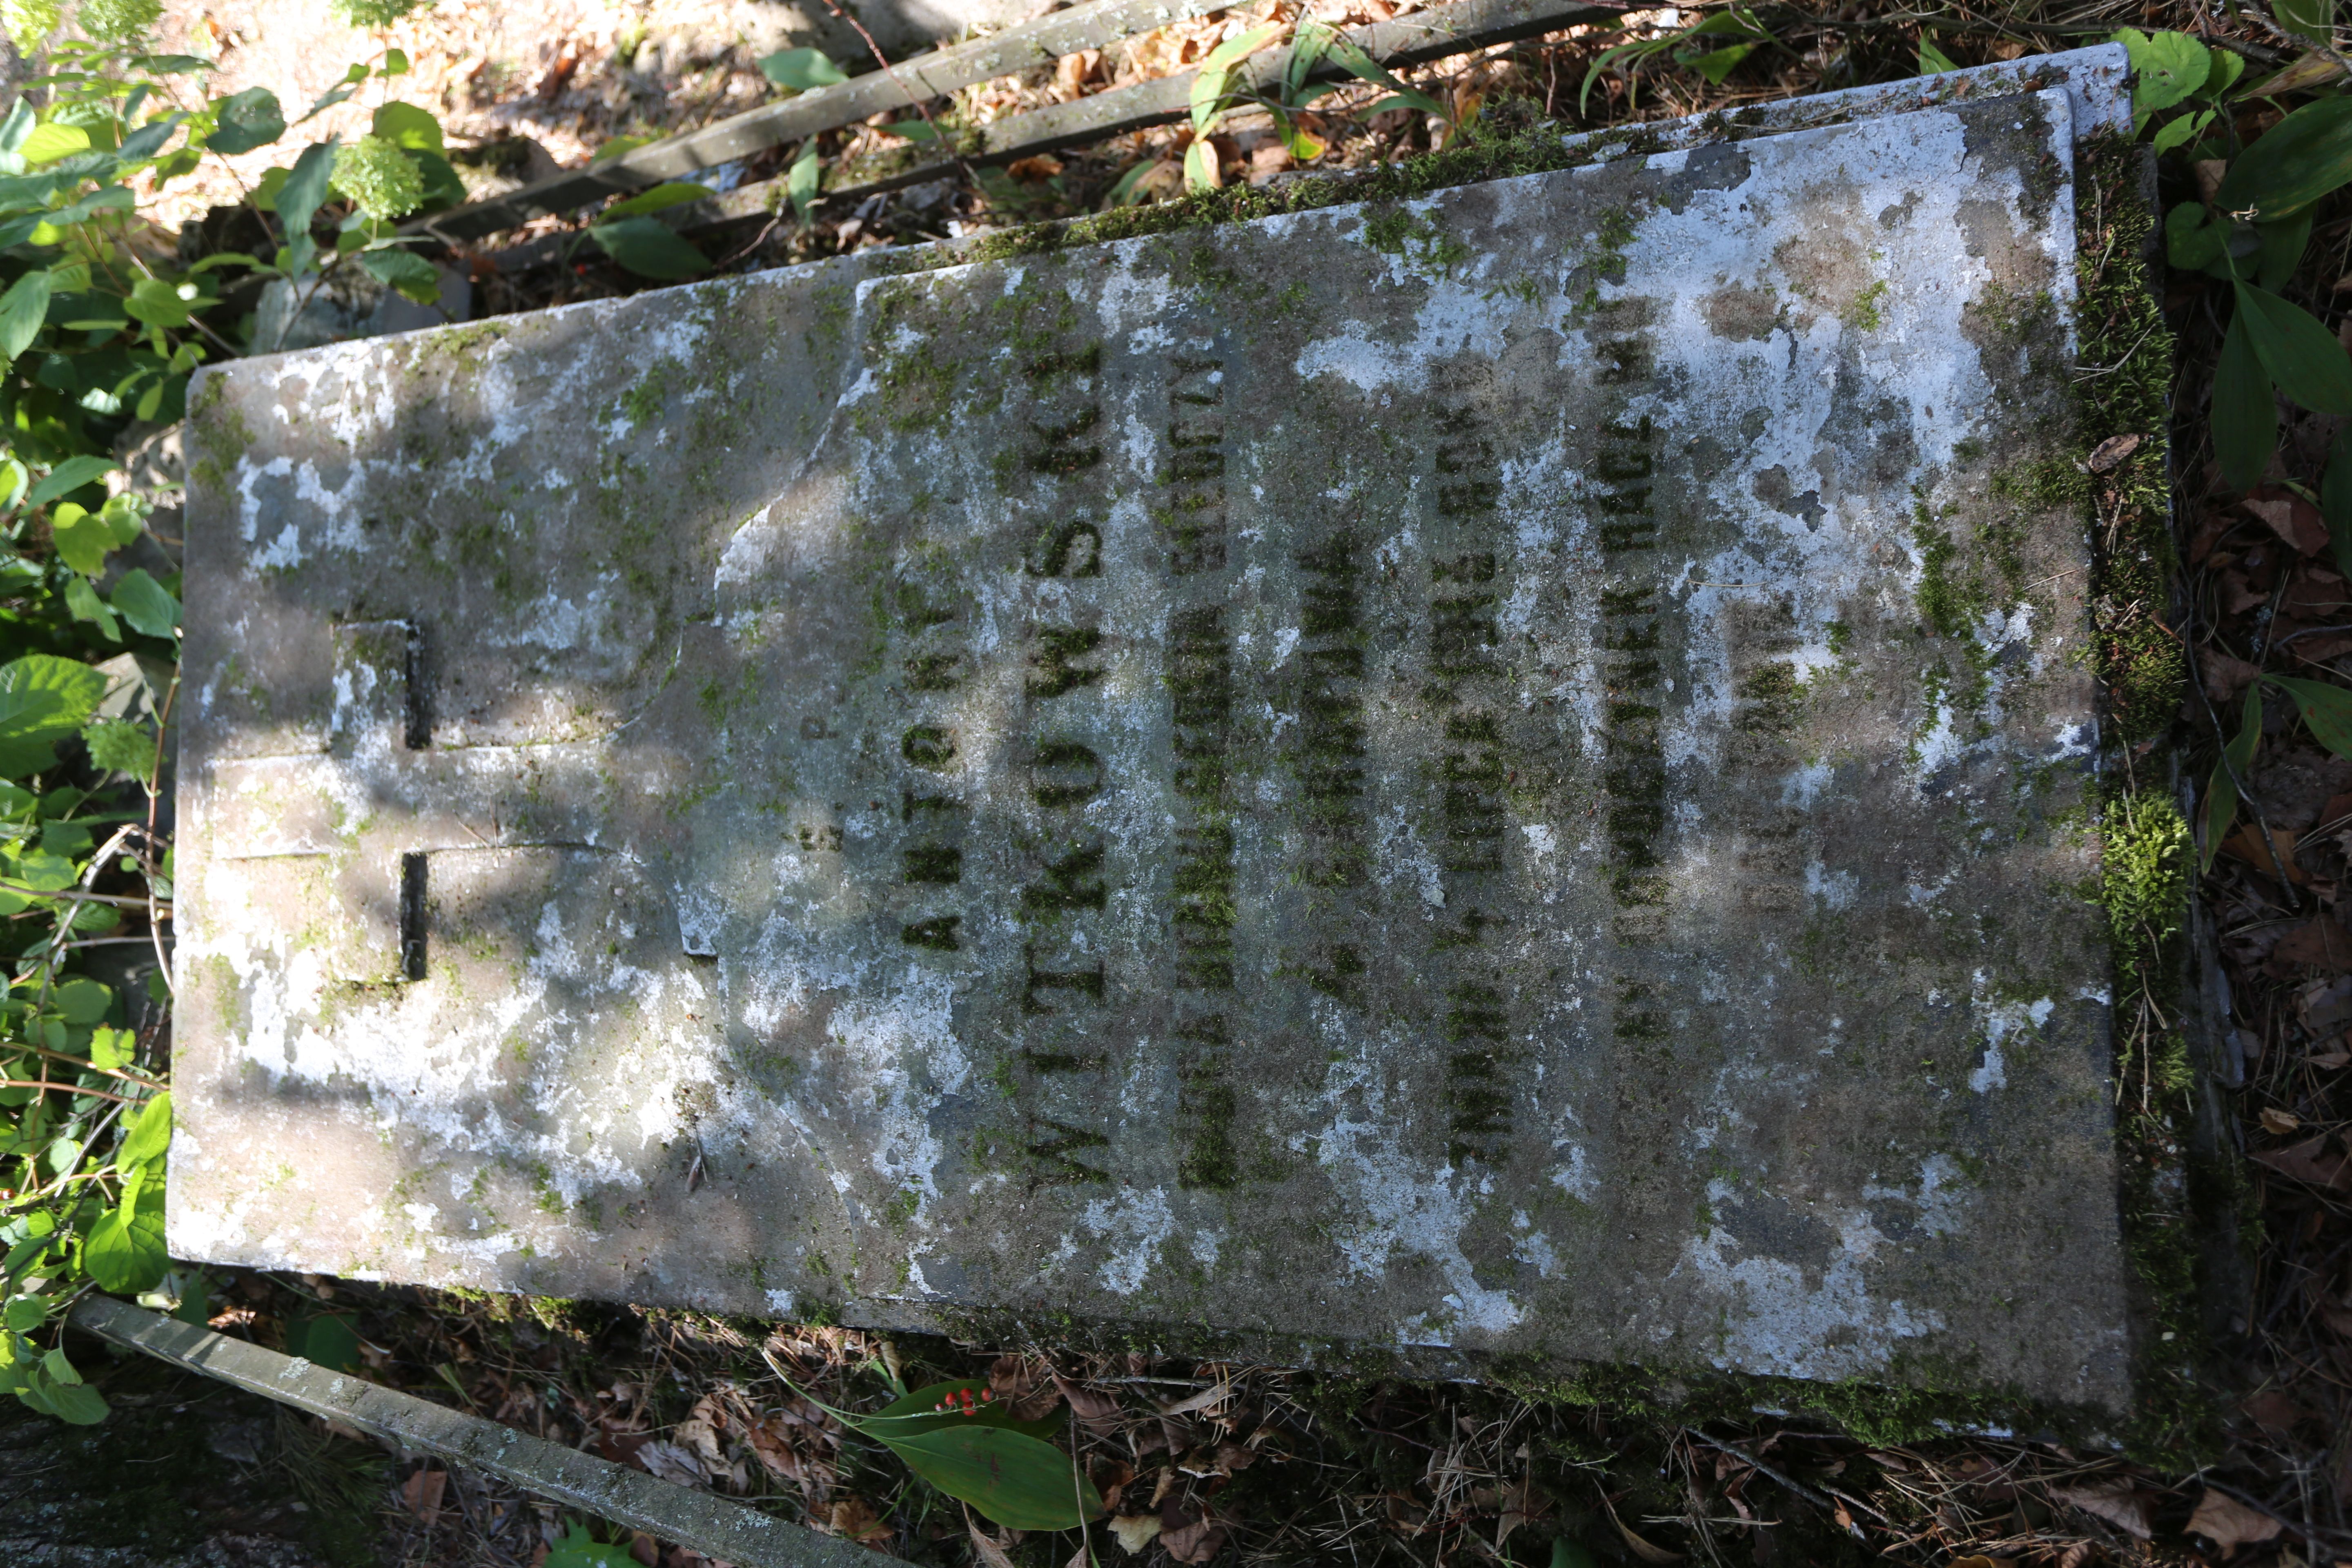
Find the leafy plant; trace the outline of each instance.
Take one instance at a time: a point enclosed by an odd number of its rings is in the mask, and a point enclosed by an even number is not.
[[[2239,783],[2251,770],[2262,737],[2263,725],[2263,688],[2273,687],[2291,700],[2313,738],[2337,756],[2352,761],[2352,690],[2314,679],[2265,673],[2247,691],[2239,730],[2225,744],[2207,787],[2204,817],[2205,843],[2202,864],[2208,868],[2234,822],[2240,798]]]
[[[1022,1530],[1073,1530],[1106,1512],[1100,1495],[1070,1456],[1045,1440],[1059,1425],[1054,1418],[1026,1422],[1013,1417],[1010,1406],[995,1400],[983,1379],[942,1383],[908,1392],[872,1415],[860,1415],[828,1405],[786,1380],[789,1388],[850,1430],[887,1447],[919,1477],[998,1524]]]
[[[1225,112],[1244,98],[1233,90],[1233,79],[1243,61],[1282,32],[1280,23],[1269,23],[1245,31],[1218,45],[1203,60],[1191,89],[1190,115],[1193,141],[1186,152],[1184,168],[1189,190],[1214,189],[1223,183],[1216,153],[1208,138]]]
[[[1631,109],[1638,88],[1638,71],[1644,62],[1666,53],[1677,63],[1696,71],[1712,85],[1720,86],[1734,68],[1759,48],[1779,42],[1748,6],[1735,6],[1711,15],[1692,25],[1655,37],[1630,41],[1603,51],[1591,62],[1579,92],[1579,113],[1585,113],[1595,83],[1612,69],[1622,73],[1627,82],[1627,107]],[[1922,60],[1932,47],[1922,34]]]

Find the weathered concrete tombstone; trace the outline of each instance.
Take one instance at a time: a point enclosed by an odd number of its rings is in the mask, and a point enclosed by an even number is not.
[[[2126,1394],[2128,1337],[2108,1104],[2108,965],[2084,816],[2095,736],[2081,518],[2002,479],[2063,451],[2074,327],[2075,139],[2129,121],[2114,48],[1781,111],[1746,141],[1703,124],[1590,165],[1378,203],[922,269],[866,258],[231,366],[194,395],[173,1247],[192,1258],[892,1325],[1116,1326],[1146,1341],[1313,1360],[1379,1352],[1433,1373],[1594,1361],[1977,1389],[2113,1410]]]

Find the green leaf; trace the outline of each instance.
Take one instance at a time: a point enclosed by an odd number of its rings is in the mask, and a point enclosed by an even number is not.
[[[667,182],[615,203],[598,216],[595,221],[604,222],[649,214],[704,198],[714,194],[709,186],[691,182]]]
[[[1697,71],[1713,85],[1720,86],[1738,64],[1761,46],[1755,43],[1745,43],[1703,53],[1680,50],[1675,55],[1677,62]]]
[[[87,132],[78,127],[49,121],[35,126],[18,150],[26,163],[35,166],[58,160],[73,153],[90,150],[91,143]]]
[[[1043,1439],[1053,1434],[1061,1426],[1061,1413],[1038,1420],[1015,1420],[1010,1402],[987,1398],[988,1382],[982,1377],[940,1383],[912,1391],[869,1415],[849,1421],[857,1430],[882,1440],[895,1440],[898,1436],[953,1426],[997,1426]],[[961,1397],[969,1394],[973,1402],[969,1410],[961,1406]]]
[[[2205,818],[2206,833],[2205,868],[2209,868],[2233,820],[2239,797],[2235,780],[2250,770],[2262,735],[2263,713],[2260,682],[2248,689],[2239,734],[2226,744],[2208,790]]]
[[[13,1333],[26,1333],[37,1328],[47,1321],[48,1309],[46,1301],[39,1297],[19,1296],[7,1300],[5,1310],[0,1310],[0,1324]]]
[[[131,1294],[154,1289],[169,1268],[160,1194],[142,1195],[142,1200],[127,1210],[120,1205],[107,1210],[86,1229],[82,1253],[84,1267],[100,1289],[118,1294]]]
[[[330,1371],[354,1372],[362,1364],[359,1352],[359,1339],[348,1315],[321,1311],[297,1318],[289,1327],[287,1344],[289,1353],[300,1357]]]
[[[306,235],[310,222],[327,195],[338,139],[333,138],[303,150],[277,193],[276,208],[289,241],[297,235]]]
[[[2210,110],[2179,116],[2158,128],[2150,143],[2152,150],[2159,153],[2174,150],[2201,133],[2215,117]]]
[[[1918,51],[1918,75],[1938,74],[1957,70],[1962,68],[1938,47],[1931,36],[1923,30],[1920,37]]]
[[[595,1542],[581,1524],[569,1521],[566,1535],[549,1548],[540,1568],[637,1568],[637,1561],[625,1545]]]
[[[2320,487],[2319,505],[2330,533],[2334,557],[2340,572],[2352,579],[2352,422],[2340,426],[2332,443]]]
[[[63,501],[53,508],[50,518],[53,541],[58,556],[75,571],[86,576],[95,576],[103,570],[107,555],[117,547],[112,531],[100,513],[90,513],[76,503]]]
[[[588,233],[616,263],[642,276],[667,280],[688,279],[709,269],[709,261],[692,245],[653,218],[639,216],[593,226]]]
[[[2168,264],[2182,269],[2202,270],[2222,259],[2229,230],[2222,225],[2213,221],[2212,212],[2200,202],[2188,201],[2177,205],[2166,215],[2165,225]]]
[[[1444,119],[1446,111],[1435,100],[1411,88],[1372,60],[1365,51],[1343,36],[1334,36],[1329,53],[1346,71],[1360,79],[1386,88],[1402,100],[1405,106]],[[1366,113],[1378,112],[1378,106]],[[1601,68],[1596,61],[1595,72]]]
[[[2332,45],[2334,0],[2272,0],[2274,20],[2286,30],[2323,46]]]
[[[159,748],[155,735],[140,723],[120,719],[103,718],[91,721],[82,733],[92,763],[102,771],[121,773],[142,782],[153,772]]]
[[[2143,123],[2148,115],[2183,101],[2202,87],[2210,69],[2210,50],[2199,40],[2180,32],[2162,31],[2148,36],[2134,28],[2122,28],[2113,37],[2126,46],[2135,77],[2134,110]]]
[[[440,300],[441,277],[433,264],[413,252],[397,247],[362,251],[358,258],[362,268],[413,302],[430,305]]]
[[[50,655],[28,655],[0,668],[0,774],[17,778],[47,768],[55,763],[53,744],[77,731],[105,694],[106,678],[89,665]]]
[[[1212,142],[1206,137],[1195,140],[1187,149],[1183,164],[1187,190],[1196,192],[1217,188],[1221,183],[1222,172],[1217,161],[1218,154]]]
[[[377,110],[373,118],[370,133],[389,140],[406,150],[439,153],[445,152],[444,133],[438,119],[423,108],[405,102],[388,102]]]
[[[172,1134],[173,1122],[170,1092],[166,1091],[154,1095],[137,1113],[117,1152],[116,1168],[125,1172],[162,1157],[166,1152]]]
[[[65,605],[75,621],[92,623],[110,642],[121,642],[121,631],[112,610],[99,598],[88,576],[77,575],[68,580],[64,590]]]
[[[2244,311],[2236,312],[2225,334],[2211,385],[2210,423],[2217,461],[2227,482],[2237,490],[2248,490],[2260,481],[2277,442],[2277,413],[2270,379],[2253,347]]]
[[[194,283],[175,283],[164,278],[142,278],[123,301],[123,308],[130,316],[148,325],[170,329],[185,326],[201,294]]]
[[[218,121],[206,143],[211,150],[228,155],[239,154],[276,142],[288,129],[278,99],[266,88],[254,87],[218,101],[213,106]]]
[[[646,135],[629,135],[612,138],[602,143],[591,157],[590,167],[620,156],[649,144],[656,139]]]
[[[2312,209],[2306,208],[2286,218],[2252,225],[2252,231],[2260,242],[2255,268],[2256,280],[2261,288],[2274,291],[2289,281],[2307,247],[2313,219]]]
[[[787,173],[786,194],[801,223],[804,226],[810,222],[810,216],[820,196],[821,165],[816,142],[813,138],[806,142]]]
[[[52,292],[52,282],[47,271],[35,270],[19,277],[0,298],[0,355],[11,362],[25,352],[43,326]]]
[[[1282,24],[1273,23],[1252,28],[1215,47],[1202,63],[1192,86],[1190,95],[1191,121],[1196,137],[1205,135],[1221,116],[1229,97],[1233,77],[1239,62],[1282,33]]]
[[[812,47],[785,49],[761,58],[756,63],[761,72],[773,84],[795,92],[846,82],[850,78],[824,52]]]
[[[1041,1440],[999,1427],[964,1426],[883,1439],[912,1471],[949,1496],[973,1507],[994,1523],[1022,1530],[1071,1530],[1103,1514],[1099,1492],[1076,1470],[1069,1455]]]
[[[2309,205],[2352,180],[2352,98],[2337,96],[2323,99],[2294,110],[2233,161],[2216,193],[2215,206],[2225,214],[2251,210],[2265,219],[2282,217]]]
[[[1555,1539],[1549,1568],[1598,1568],[1598,1564],[1591,1552],[1577,1543],[1563,1536]]]
[[[2238,309],[2231,326],[2244,320],[2253,352],[2280,390],[2307,409],[2341,416],[2352,416],[2352,359],[2333,333],[2306,311],[2270,291],[2241,281],[2236,284]]]
[[[2215,45],[2210,51],[2211,58],[2208,75],[2200,95],[2217,102],[2238,80],[2242,74],[2246,64],[2244,57]]]
[[[79,456],[58,464],[35,486],[26,499],[26,505],[37,507],[81,488],[117,468],[113,459],[93,456]]]
[[[2284,691],[2294,700],[2307,728],[2320,743],[2341,758],[2352,759],[2352,690],[2312,679],[2273,675],[2263,679]]]

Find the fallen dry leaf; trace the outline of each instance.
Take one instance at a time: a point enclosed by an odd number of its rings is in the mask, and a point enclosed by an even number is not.
[[[438,1522],[448,1476],[446,1470],[433,1468],[417,1470],[402,1484],[401,1492],[404,1505],[429,1526]]]
[[[656,1440],[646,1442],[637,1448],[634,1458],[639,1466],[658,1479],[681,1486],[698,1487],[708,1484],[709,1475],[694,1453],[676,1443]]]
[[[2335,1190],[2352,1187],[2352,1163],[2342,1155],[2326,1153],[2327,1137],[2324,1133],[2284,1149],[2254,1152],[2250,1156],[2254,1162],[2290,1178]]]
[[[1171,1416],[1205,1409],[1223,1401],[1232,1390],[1230,1382],[1221,1382],[1209,1388],[1162,1408],[1160,1413],[1162,1416]]]
[[[2249,822],[2222,842],[2221,851],[2234,858],[2250,863],[2263,874],[2277,878],[2276,866],[2260,828]],[[2293,830],[2282,826],[2272,828],[2270,837],[2276,844],[2279,856],[2284,858],[2288,879],[2299,885],[2306,885],[2310,879],[2308,874],[2295,862],[2296,838]]]
[[[2202,679],[2207,696],[2216,703],[2226,703],[2231,700],[2258,677],[2260,672],[2255,665],[2220,650],[2208,650],[2200,658]]]
[[[2124,434],[2106,438],[2095,448],[2087,460],[2087,466],[2094,473],[2103,473],[2112,470],[2131,456],[2143,442],[2144,437],[2137,434]],[[1963,1568],[1962,1564],[1955,1564],[1953,1568]]]
[[[2339,971],[2352,966],[2352,935],[2331,916],[2323,914],[2294,927],[2284,935],[2271,951],[2271,964],[2275,971],[2279,966],[2307,965]]]
[[[1120,1423],[1121,1411],[1115,1396],[1098,1390],[1071,1382],[1056,1372],[1053,1378],[1055,1385],[1070,1406],[1073,1415],[1092,1432],[1101,1436],[1116,1430]]]
[[[1643,1562],[1656,1564],[1669,1564],[1683,1561],[1683,1555],[1658,1546],[1633,1531],[1618,1515],[1612,1501],[1604,1491],[1601,1495],[1611,1520],[1629,1549]],[[1844,1512],[1842,1503],[1838,1511],[1842,1516]]]
[[[2082,1482],[2073,1487],[2051,1487],[2049,1495],[2145,1542],[2155,1533],[2148,1518],[2147,1500],[2133,1489],[2130,1481],[2116,1479]]]
[[[2285,1433],[2312,1414],[2284,1391],[2273,1389],[2260,1392],[2241,1402],[2241,1409],[2259,1426],[2273,1433]]]
[[[1158,1513],[1130,1516],[1113,1516],[1107,1526],[1127,1553],[1139,1556],[1162,1532],[1163,1523]]]
[[[829,1510],[825,1525],[832,1532],[858,1542],[885,1539],[892,1534],[890,1529],[879,1521],[872,1506],[861,1498],[851,1496],[835,1501]]]
[[[2260,1119],[2264,1128],[2274,1134],[2283,1135],[2294,1131],[2301,1126],[2300,1119],[2290,1113],[2266,1106],[2260,1111]]]
[[[1173,1529],[1164,1527],[1159,1538],[1161,1546],[1175,1563],[1191,1564],[1209,1563],[1223,1547],[1227,1531],[1225,1524],[1205,1516]]]
[[[2240,503],[2242,508],[2263,521],[2285,542],[2304,556],[2315,556],[2327,548],[2330,542],[2326,521],[2315,505],[2292,492],[2265,489]]]
[[[1029,183],[1044,181],[1062,173],[1065,167],[1061,161],[1048,154],[1037,154],[1014,161],[1006,166],[1006,174],[1017,182]]]
[[[2281,1533],[2282,1521],[2210,1487],[2204,1492],[2187,1527],[2189,1531],[2208,1537],[2224,1549],[2270,1541]]]
[[[1003,1545],[983,1531],[967,1510],[966,1516],[968,1531],[977,1560],[988,1568],[1017,1568]]]

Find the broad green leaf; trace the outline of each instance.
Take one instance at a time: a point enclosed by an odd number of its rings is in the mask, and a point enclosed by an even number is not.
[[[2332,443],[2329,457],[2323,474],[2319,496],[2320,509],[2329,531],[2334,556],[2340,573],[2352,579],[2352,422],[2340,426]]]
[[[2236,320],[2244,320],[2254,353],[2277,387],[2295,402],[2314,411],[2352,416],[2352,358],[2332,332],[2303,309],[2259,287],[2238,282]]]
[[[2210,69],[2210,51],[2205,44],[2183,33],[2163,30],[2148,36],[2134,28],[2124,28],[2114,38],[2126,46],[2135,77],[2134,109],[2142,122],[2153,112],[2179,104],[2202,87]]]
[[[105,694],[106,678],[88,664],[47,655],[29,655],[0,668],[0,773],[16,779],[55,764],[54,743],[77,731]],[[68,881],[71,880],[70,862],[63,864]]]
[[[89,512],[76,503],[61,502],[51,510],[52,538],[58,556],[75,571],[86,576],[95,576],[103,570],[107,555],[117,547],[111,531],[100,514]]]
[[[298,234],[306,234],[312,218],[326,197],[338,139],[332,138],[309,147],[299,156],[276,195],[276,208],[289,240]]]
[[[1555,1538],[1549,1568],[1598,1568],[1598,1563],[1590,1552],[1565,1536]]]
[[[38,507],[90,483],[117,467],[112,459],[92,456],[78,456],[58,464],[33,487],[24,504]]]
[[[67,607],[73,620],[92,623],[110,642],[121,642],[121,633],[117,619],[110,606],[99,598],[89,576],[74,575],[66,584],[63,596]]]
[[[53,1003],[69,1024],[85,1026],[93,1026],[102,1019],[113,1001],[113,993],[108,986],[95,980],[79,976],[68,980],[56,988]]]
[[[2308,679],[2268,675],[2265,681],[2285,691],[2295,702],[2305,723],[2316,740],[2338,756],[2352,759],[2352,690]]]
[[[273,142],[284,134],[287,128],[279,100],[267,88],[254,87],[217,101],[214,106],[218,123],[205,142],[212,151],[231,155],[239,154]]]
[[[142,498],[125,490],[109,498],[99,514],[110,529],[114,543],[119,547],[132,543],[143,530],[147,508]]]
[[[2165,224],[2168,264],[2182,269],[2203,270],[2222,260],[2229,231],[2224,225],[2212,221],[2212,212],[2200,202],[2189,201],[2176,205],[2167,215]]]
[[[1720,86],[1738,65],[1761,46],[1756,43],[1743,43],[1704,53],[1676,51],[1677,62],[1699,72],[1711,84]]]
[[[117,157],[124,163],[134,163],[153,158],[186,119],[185,114],[174,112],[162,116],[127,136],[117,152]]]
[[[569,1522],[565,1536],[550,1546],[540,1568],[637,1568],[637,1561],[626,1545],[598,1543],[577,1522]]]
[[[1411,88],[1378,64],[1360,47],[1343,36],[1335,36],[1330,45],[1330,55],[1343,68],[1359,79],[1388,89],[1411,108],[1444,118],[1446,112],[1435,100]],[[1598,60],[1593,68],[1596,73],[1602,68]]]
[[[627,269],[646,277],[667,280],[684,279],[708,270],[709,261],[692,245],[653,218],[639,216],[592,226],[589,234],[614,260]]]
[[[32,852],[19,856],[16,867],[16,879],[37,891],[48,892],[61,890],[73,885],[77,878],[72,861],[63,856],[44,852]]]
[[[350,100],[359,91],[358,86],[343,85],[331,89],[320,96],[304,113],[297,124],[306,123],[329,109]]]
[[[440,299],[441,277],[433,264],[411,251],[395,247],[362,251],[359,257],[360,266],[373,277],[415,303],[433,304]]]
[[[2159,128],[2150,142],[2151,149],[2159,153],[2174,150],[2200,135],[2214,118],[2214,112],[2209,110],[2176,117]]]
[[[2214,205],[2224,213],[2252,211],[2264,219],[2284,216],[2312,204],[2352,179],[2352,98],[2339,96],[2323,99],[2295,110],[2251,145],[2231,165],[2217,192]]]
[[[2313,221],[2313,210],[2306,208],[2285,218],[2252,226],[2260,243],[2255,269],[2255,280],[2262,289],[2273,291],[2284,286],[2293,275],[2307,247]]]
[[[2270,378],[2255,352],[2243,310],[2235,313],[2224,338],[2211,385],[2210,424],[2217,460],[2226,482],[2238,490],[2249,490],[2260,480],[2277,442],[2277,412]]]
[[[173,1112],[170,1092],[157,1093],[137,1112],[117,1152],[116,1169],[126,1172],[156,1160],[166,1152],[173,1131]]]
[[[289,1326],[287,1351],[329,1371],[353,1372],[361,1366],[358,1337],[349,1318],[341,1313],[319,1312],[299,1317]]]
[[[0,1321],[10,1332],[20,1333],[29,1332],[46,1321],[48,1310],[47,1302],[39,1297],[19,1296],[7,1300],[5,1310],[0,1310]]]
[[[102,1026],[93,1029],[90,1043],[90,1062],[100,1069],[120,1070],[130,1066],[135,1058],[136,1036],[132,1031]]]
[[[42,328],[52,293],[52,280],[47,271],[30,271],[16,279],[0,298],[0,355],[10,361],[23,353]]]
[[[90,1426],[101,1423],[109,1413],[109,1406],[104,1397],[99,1391],[85,1384],[53,1385],[47,1391],[50,1403],[48,1413],[71,1425]]]
[[[1061,1426],[1061,1411],[1038,1420],[1017,1420],[1013,1415],[1011,1403],[986,1397],[988,1384],[983,1378],[944,1382],[915,1390],[870,1415],[856,1418],[853,1424],[860,1431],[887,1442],[902,1435],[952,1426],[992,1426],[1045,1439]],[[961,1401],[967,1394],[973,1402],[967,1409]]]
[[[2332,45],[2334,0],[2273,0],[2272,7],[2274,19],[2284,29],[2323,46]]]
[[[37,116],[29,100],[20,95],[12,106],[5,121],[0,121],[0,154],[20,156],[25,143],[37,123]]]
[[[811,213],[820,196],[821,166],[816,142],[813,138],[806,142],[787,174],[786,193],[799,220],[804,226],[809,223]]]
[[[140,279],[123,301],[123,309],[131,317],[150,326],[174,329],[186,325],[201,292],[194,282],[178,282],[152,277]]]
[[[2238,80],[2242,74],[2246,64],[2244,57],[2215,45],[2210,50],[2211,58],[2208,75],[2200,95],[2210,100],[2219,100]]]
[[[1286,61],[1283,80],[1285,102],[1295,106],[1302,101],[1300,95],[1307,86],[1307,78],[1328,52],[1337,29],[1311,16],[1300,19],[1294,33],[1289,54]]]
[[[886,1439],[887,1445],[914,1472],[952,1498],[971,1505],[994,1523],[1022,1530],[1072,1530],[1103,1514],[1099,1492],[1076,1469],[1069,1455],[1041,1440],[999,1427],[967,1426]]]
[[[812,47],[784,49],[758,59],[757,68],[772,84],[797,92],[845,82],[851,79],[824,52]]]
[[[82,1252],[84,1267],[100,1288],[113,1293],[131,1294],[153,1289],[170,1266],[163,1237],[163,1215],[160,1200],[152,1198],[128,1209],[121,1205],[106,1210],[86,1230]]]
[[[442,154],[429,151],[417,151],[410,154],[424,180],[424,194],[419,212],[434,212],[461,204],[467,199],[466,188],[454,165]]]
[[[613,138],[600,144],[589,162],[591,167],[614,158],[620,157],[641,147],[650,144],[656,138],[645,135],[631,135]]]
[[[1938,47],[1932,37],[1923,30],[1920,38],[1918,51],[1918,75],[1938,74],[1957,70],[1962,68]]]
[[[422,108],[406,102],[389,102],[378,109],[372,119],[371,133],[393,142],[406,150],[438,153],[445,152],[444,132],[436,117]]]
[[[618,202],[598,216],[597,221],[605,222],[648,214],[704,198],[714,194],[709,186],[691,182],[667,182]]]
[[[90,149],[91,142],[86,132],[78,127],[50,121],[36,125],[18,150],[27,164],[36,166]]]

